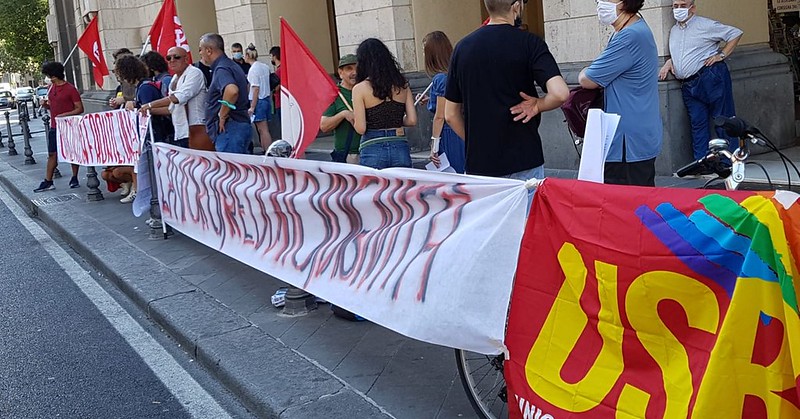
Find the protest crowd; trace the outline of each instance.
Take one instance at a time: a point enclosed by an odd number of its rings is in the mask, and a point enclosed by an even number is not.
[[[337,97],[327,107],[318,123],[321,132],[334,134],[333,161],[375,168],[412,167],[411,153],[405,131],[418,123],[417,104],[425,105],[432,120],[430,163],[436,168],[467,174],[523,180],[544,178],[545,162],[539,128],[542,113],[559,109],[573,95],[544,39],[520,28],[526,0],[484,0],[489,17],[485,23],[454,46],[446,34],[437,30],[426,35],[422,41],[425,71],[432,81],[423,94],[414,95],[399,63],[381,39],[366,38],[353,53],[342,55],[338,63]],[[622,116],[605,163],[605,183],[655,187],[655,161],[661,152],[663,129],[659,107],[658,83],[671,75],[680,80],[692,127],[694,157],[699,158],[708,153],[709,117],[734,115],[730,75],[724,60],[733,53],[743,31],[696,15],[695,0],[673,0],[675,24],[670,33],[670,59],[660,68],[653,32],[640,13],[644,0],[597,1],[599,23],[614,29],[605,49],[579,76],[579,89],[604,98],[604,111]],[[164,55],[152,50],[139,56],[125,48],[113,52],[113,73],[119,83],[108,109],[137,110],[151,119],[149,135],[153,141],[191,149],[241,154],[266,153],[274,146],[286,147],[286,141],[272,138],[267,123],[281,116],[281,47],[275,46],[262,55],[251,42],[246,48],[239,41],[228,44],[219,34],[203,34],[192,57],[189,46],[174,46]],[[56,118],[82,114],[83,108],[77,89],[65,80],[63,64],[53,62],[44,64],[41,71],[52,86],[43,104],[52,114],[48,146],[49,157],[45,177],[35,192],[54,189],[53,172],[56,168]],[[138,192],[137,170],[130,166],[108,166],[100,173],[110,192],[120,190],[120,203],[134,203]],[[69,187],[78,187],[78,166],[73,164]],[[489,53],[493,65],[485,65]]]
[[[81,97],[58,62],[45,63],[40,70],[51,86],[41,105],[51,113],[46,173],[36,192],[53,190],[58,161],[73,163],[69,188],[80,187],[79,167],[104,166],[100,174],[110,192],[137,217],[149,212],[150,238],[167,237],[175,227],[181,234],[289,285],[279,296],[305,304],[297,294],[327,299],[335,316],[354,321],[367,320],[417,340],[484,355],[491,373],[500,373],[493,396],[524,417],[646,417],[661,408],[664,417],[713,417],[717,409],[728,409],[720,417],[768,417],[740,414],[745,397],[761,398],[772,414],[797,411],[798,354],[800,322],[797,288],[800,200],[782,192],[766,193],[656,188],[656,159],[668,157],[662,150],[665,133],[658,83],[673,77],[679,83],[693,138],[684,145],[699,160],[710,154],[711,118],[736,116],[728,64],[744,32],[697,14],[696,0],[671,0],[674,24],[669,31],[669,55],[662,65],[653,30],[641,13],[645,0],[596,0],[597,19],[610,36],[601,53],[577,74],[576,86],[569,86],[546,41],[522,26],[527,0],[482,0],[489,17],[483,24],[454,44],[444,31],[430,31],[420,42],[429,87],[418,94],[385,40],[370,37],[337,58],[336,83],[284,19],[280,20],[281,45],[258,51],[259,40],[226,39],[214,32],[198,37],[195,49],[177,42],[138,55],[125,47],[113,52],[111,72],[119,84],[104,113],[85,115]],[[545,136],[539,131],[543,113],[563,111],[572,133],[588,135],[588,104],[617,119],[616,129],[605,137],[596,182],[545,178]],[[432,120],[427,170],[415,170],[408,138],[422,120]],[[304,152],[320,132],[333,135],[330,163],[303,159]],[[99,129],[74,127],[95,114],[115,123]],[[731,172],[731,161],[717,160],[696,174]],[[105,147],[113,157],[96,163],[88,149]],[[469,370],[458,364],[466,390],[470,393]],[[734,149],[737,143],[719,128],[716,133]],[[269,124],[281,120],[280,136]]]

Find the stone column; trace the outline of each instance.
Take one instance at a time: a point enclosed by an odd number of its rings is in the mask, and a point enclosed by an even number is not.
[[[230,45],[236,42],[241,43],[245,48],[250,42],[255,43],[257,47],[266,40],[271,40],[273,36],[270,26],[269,11],[267,5],[267,0],[215,0],[218,33],[225,39],[226,52],[230,57]],[[259,50],[260,55],[266,57],[268,51]]]
[[[374,37],[382,40],[395,55],[404,71],[416,71],[420,68],[417,61],[417,47],[414,36],[414,25],[412,15],[411,0],[372,0],[368,2],[360,0],[334,0],[340,55],[354,53],[358,45],[366,38]]]
[[[602,27],[598,21],[595,2],[579,0],[562,0],[564,1],[543,2],[544,8],[543,12],[545,23],[545,39],[549,46],[551,51],[559,63],[588,62],[598,56],[605,46],[612,33],[611,27]],[[673,25],[671,0],[659,0],[655,1],[646,1],[641,13],[654,33],[660,56],[666,55],[666,41],[669,29]]]

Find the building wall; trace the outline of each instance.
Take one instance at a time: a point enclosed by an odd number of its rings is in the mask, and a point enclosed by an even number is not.
[[[740,44],[745,45],[763,43],[767,43],[770,39],[768,19],[768,10],[766,0],[755,0],[739,1],[733,8],[730,0],[703,0],[697,3],[698,10],[698,14],[706,16],[727,24],[735,26],[743,30],[744,35]]]
[[[280,45],[280,18],[283,17],[300,37],[327,71],[332,74],[337,67],[338,55],[334,56],[334,42],[332,42],[331,31],[327,0],[269,0],[268,4],[270,21],[270,26],[276,29],[272,32],[271,45]]]
[[[211,12],[215,7],[214,0],[176,0],[176,7],[185,33],[187,37],[187,41],[194,55],[194,60],[198,59],[197,53],[200,37],[206,33],[216,33],[218,30],[216,14]]]
[[[411,3],[414,20],[414,36],[416,43],[418,70],[424,72],[424,60],[422,42],[425,35],[436,30],[444,31],[454,45],[462,38],[477,28],[482,21],[481,10],[482,0],[412,0]]]
[[[341,55],[354,52],[359,44],[365,39],[374,37],[382,40],[398,60],[402,68],[406,71],[415,71],[419,69],[417,62],[417,42],[415,38],[414,21],[411,4],[413,0],[334,0],[339,49]],[[440,3],[446,0],[429,0],[431,4]]]
[[[354,52],[359,43],[370,36],[382,39],[396,56],[405,71],[423,71],[424,65],[421,42],[424,35],[434,30],[444,30],[454,44],[481,24],[483,0],[175,0],[191,47],[195,51],[200,35],[207,32],[219,32],[228,43],[255,44],[264,60],[269,47],[280,43],[279,18],[284,16],[328,71],[334,72],[338,56]],[[533,0],[528,10],[541,6],[545,38],[559,62],[587,62],[598,56],[611,34],[610,28],[602,28],[597,21],[595,2],[583,0]],[[112,63],[111,52],[123,47],[139,52],[163,0],[106,0],[95,2],[100,13],[100,33],[107,62]],[[742,45],[765,43],[769,41],[766,0],[737,1],[736,7],[731,7],[730,0],[702,0],[698,5],[700,14],[740,27],[746,32]],[[648,0],[642,13],[654,32],[661,55],[667,55],[668,30],[674,23],[671,14],[671,0]],[[81,19],[87,11],[83,8],[92,2],[74,1],[75,30],[79,35],[85,26]],[[88,62],[83,54],[79,53],[81,84],[91,85]],[[530,14],[527,18],[532,28],[540,26]],[[50,0],[51,13],[55,13],[54,0]],[[109,85],[113,88],[116,82],[111,78]],[[335,22],[337,28],[331,28],[330,21]],[[76,39],[65,39],[73,45]],[[329,15],[331,8],[334,15],[333,20]]]
[[[261,46],[265,46],[272,38],[274,31],[270,24],[268,0],[249,0],[245,2],[238,0],[214,0],[216,11],[218,33],[225,39],[227,53],[230,53],[230,45],[236,42],[240,43],[245,47],[252,42],[261,50]],[[208,13],[214,13],[210,9]]]

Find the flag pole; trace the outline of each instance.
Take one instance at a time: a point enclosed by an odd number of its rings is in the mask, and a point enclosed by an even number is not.
[[[151,38],[149,34],[148,35],[143,45],[142,50],[139,56],[144,55],[144,54],[147,47],[150,44]]]
[[[353,108],[348,102],[345,98],[341,91],[339,89],[338,94],[339,98],[340,98],[350,112],[354,112]]]
[[[67,57],[62,64],[66,66],[66,64],[74,53],[78,46],[77,42],[76,44],[71,51]]]

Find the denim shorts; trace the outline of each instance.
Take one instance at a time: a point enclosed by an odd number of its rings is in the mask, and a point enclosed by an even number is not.
[[[51,154],[57,153],[57,135],[56,128],[51,127],[49,130],[48,135],[48,153]]]
[[[270,98],[258,99],[255,111],[253,115],[253,122],[258,122],[267,121],[267,122],[271,120],[271,107]]]
[[[361,165],[377,169],[383,169],[395,167],[412,167],[412,163],[409,146],[405,137],[397,136],[396,130],[368,130],[363,136],[362,135],[359,161]]]
[[[217,135],[214,141],[216,151],[221,152],[244,154],[249,154],[249,147],[252,143],[251,139],[252,133],[251,123],[247,122],[240,122],[229,120],[225,124],[225,131]]]

